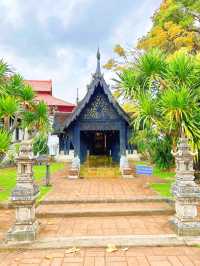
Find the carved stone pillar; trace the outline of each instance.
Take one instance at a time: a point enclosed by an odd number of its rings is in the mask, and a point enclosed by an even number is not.
[[[35,216],[35,201],[37,196],[39,192],[38,185],[34,184],[33,177],[33,172],[32,170],[34,159],[32,148],[32,143],[28,140],[22,142],[18,158],[17,159],[17,179],[16,186],[12,193],[11,199],[16,209],[16,220],[14,225],[9,231],[7,235],[7,241],[31,241],[35,240],[38,227],[38,223]]]
[[[194,181],[193,157],[196,156],[190,150],[187,138],[182,136],[178,145],[178,149],[176,153],[172,153],[175,157],[176,163],[176,180],[172,188],[172,191],[175,198],[175,205],[176,213],[171,222],[178,235],[190,236],[200,235],[200,223],[197,219],[197,204],[200,197],[200,189],[198,185]]]

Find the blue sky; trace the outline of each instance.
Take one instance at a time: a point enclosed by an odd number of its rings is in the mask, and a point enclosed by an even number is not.
[[[95,71],[96,63],[96,51],[98,46],[100,47],[103,65],[110,58],[114,56],[113,51],[114,44],[121,43],[124,47],[133,48],[137,42],[137,39],[146,33],[151,28],[151,22],[150,18],[155,10],[159,7],[161,0],[144,0],[142,1],[130,0],[45,0],[37,1],[33,0],[0,0],[0,58],[4,58],[16,71],[21,73],[25,79],[52,79],[53,83],[53,91],[54,95],[68,101],[74,102],[76,97],[76,89],[78,86],[82,98],[86,90],[86,85],[90,82],[91,74]],[[112,73],[103,69],[108,84],[112,77]]]

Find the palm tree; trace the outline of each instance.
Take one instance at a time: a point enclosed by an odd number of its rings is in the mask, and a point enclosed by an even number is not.
[[[8,96],[4,96],[0,98],[0,119],[3,119],[4,123],[4,128],[9,131],[10,127],[10,123],[11,119],[12,119],[16,116],[19,111],[19,107],[20,108],[18,100],[14,97],[9,95]]]
[[[128,101],[132,100],[134,106],[133,123],[136,132],[145,129],[152,130],[152,128],[158,132],[160,136],[166,136],[172,138],[173,147],[175,147],[178,139],[182,131],[191,139],[191,143],[196,147],[200,146],[200,63],[194,56],[182,51],[176,53],[172,56],[168,57],[160,51],[156,49],[152,49],[144,54],[140,54],[138,58],[131,64],[129,63],[125,69],[118,73],[118,79],[116,85],[116,87],[121,89],[123,95]]]
[[[9,75],[12,73],[10,68],[6,62],[4,62],[1,58],[0,63],[0,96],[5,96],[7,92],[6,91],[6,86],[8,79]]]
[[[4,129],[0,129],[0,141],[1,139],[0,144],[0,161],[1,161],[5,153],[8,149],[10,144],[11,138],[10,134],[5,130]]]
[[[48,109],[46,104],[42,101],[33,106],[33,110],[28,111],[23,113],[22,123],[22,127],[28,129],[32,136],[32,137],[36,135],[38,133],[42,133],[44,134],[50,130],[50,126],[48,116]]]
[[[0,148],[0,162],[8,147],[11,141],[11,136],[15,129],[20,125],[24,132],[27,127],[31,133],[33,138],[39,131],[45,133],[49,131],[48,108],[44,102],[36,102],[35,98],[35,94],[30,85],[25,84],[22,76],[18,74],[13,73],[10,69],[8,65],[2,60],[0,60],[0,120],[2,128],[0,132],[0,139],[5,143],[1,143]]]

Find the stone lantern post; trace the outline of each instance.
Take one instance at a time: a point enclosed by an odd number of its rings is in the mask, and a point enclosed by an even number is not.
[[[197,219],[197,204],[200,198],[200,189],[198,185],[194,181],[193,156],[194,158],[195,154],[191,152],[189,147],[187,138],[182,135],[179,142],[177,152],[173,153],[175,157],[176,163],[176,180],[172,188],[172,191],[175,198],[175,207],[176,213],[174,217],[172,218],[171,222],[174,228],[178,235],[189,236],[200,235],[200,223]]]
[[[32,170],[34,159],[32,148],[32,144],[30,140],[24,140],[21,144],[19,155],[17,159],[17,179],[16,186],[12,193],[11,200],[16,209],[16,220],[14,225],[9,231],[7,235],[7,241],[31,241],[35,240],[38,227],[38,223],[35,217],[35,201],[39,192],[38,185],[34,184],[33,177],[33,170]]]

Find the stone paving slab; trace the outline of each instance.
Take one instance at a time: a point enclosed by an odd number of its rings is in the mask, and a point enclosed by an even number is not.
[[[170,227],[169,220],[170,216],[164,215],[155,215],[153,216],[127,216],[105,217],[88,217],[54,218],[48,218],[40,219],[40,228],[39,239],[42,239],[50,237],[79,236],[96,236],[119,235],[148,235],[169,234],[173,233]]]
[[[0,265],[5,266],[26,266],[30,265],[37,266],[47,266],[51,265],[58,266],[66,266],[64,265],[71,266],[196,266],[200,265],[200,249],[195,247],[135,247],[133,248],[128,248],[127,252],[119,248],[116,252],[110,253],[106,252],[106,248],[84,248],[79,251],[80,252],[67,254],[66,249],[56,250],[41,250],[23,251],[23,250],[12,252],[8,252],[10,251],[0,253]]]
[[[168,204],[164,202],[138,202],[128,203],[122,202],[124,203],[94,203],[66,204],[44,205],[39,206],[36,211],[36,215],[40,218],[55,217],[71,217],[104,216],[119,216],[126,215],[124,216],[133,215],[153,215],[157,214],[157,215],[161,214],[166,215],[174,215],[174,209]]]
[[[61,218],[63,217],[55,218],[47,218],[39,219],[40,225],[40,230],[39,239],[44,239],[45,237],[82,236],[101,235],[106,236],[104,235],[143,234],[168,234],[173,233],[168,222],[171,216],[165,215],[155,215],[153,216],[128,216],[106,217],[81,217]],[[4,238],[8,230],[15,221],[15,210],[0,210],[0,241]]]

